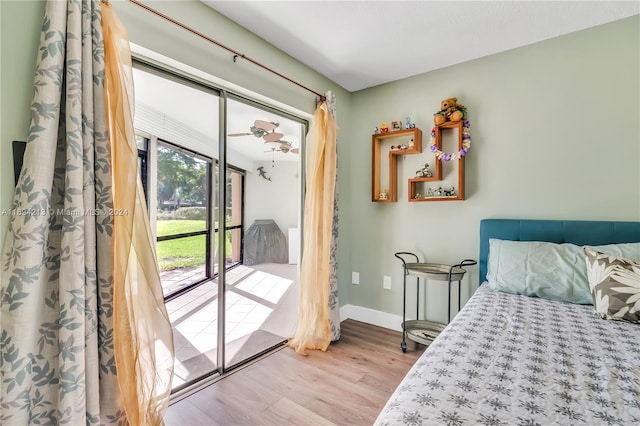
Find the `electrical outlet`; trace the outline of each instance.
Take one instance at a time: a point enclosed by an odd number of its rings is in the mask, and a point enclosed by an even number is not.
[[[352,272],[352,284],[359,285],[360,283],[359,276],[359,272]]]
[[[389,290],[391,289],[391,277],[389,276],[384,276],[383,281],[383,288]]]

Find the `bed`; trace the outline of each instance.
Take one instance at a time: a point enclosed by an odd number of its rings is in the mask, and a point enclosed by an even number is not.
[[[376,420],[375,425],[540,425],[556,424],[577,425],[640,425],[640,324],[595,315],[597,305],[556,300],[554,282],[533,289],[529,279],[541,270],[540,279],[560,282],[567,277],[583,280],[578,274],[602,274],[606,268],[597,269],[598,260],[622,260],[637,255],[640,262],[640,222],[487,219],[480,222],[479,288],[452,321],[425,351],[395,390]],[[587,270],[571,270],[574,259],[564,265],[556,252],[531,266],[529,256],[538,245],[552,250],[578,246],[583,259],[575,267]],[[518,277],[526,276],[525,291],[504,292],[488,285],[499,281],[502,267],[506,268],[505,276],[520,285]],[[526,247],[525,255],[518,254],[515,259],[527,265],[522,268],[501,258],[503,246]],[[618,252],[593,259],[588,257],[584,246],[594,247],[589,253],[624,248],[626,258]],[[579,301],[584,296],[582,286],[579,291],[565,292],[562,296]],[[637,275],[631,275],[630,285],[640,286]],[[620,310],[612,314],[622,316]]]

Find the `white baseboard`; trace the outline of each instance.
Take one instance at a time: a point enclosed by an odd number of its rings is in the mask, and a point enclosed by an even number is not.
[[[401,325],[402,321],[402,317],[399,315],[392,314],[354,305],[348,304],[340,307],[340,320],[343,321],[347,319],[351,319],[397,331],[402,331]]]

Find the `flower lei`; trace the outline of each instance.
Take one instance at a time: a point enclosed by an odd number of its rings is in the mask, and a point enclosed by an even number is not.
[[[467,119],[463,119],[462,138],[462,148],[457,152],[449,154],[438,149],[435,137],[436,129],[435,125],[432,129],[431,132],[430,151],[435,155],[438,160],[447,161],[454,160],[458,160],[465,156],[470,147],[471,143],[470,130],[470,124]]]

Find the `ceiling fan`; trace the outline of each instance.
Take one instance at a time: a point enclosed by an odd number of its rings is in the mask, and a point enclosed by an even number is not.
[[[278,144],[278,146],[271,146],[270,149],[264,152],[272,152],[275,156],[275,152],[290,153],[299,154],[299,148],[293,148],[291,142],[281,139],[285,135],[274,130],[279,126],[279,122],[271,122],[263,120],[255,120],[253,125],[250,127],[249,132],[228,134],[229,137],[245,136],[252,135],[259,138],[263,138],[265,144],[269,143]]]
[[[273,146],[268,150],[263,152],[272,152],[272,167],[275,167],[275,152],[281,152],[285,154],[290,152],[295,154],[299,154],[299,148],[292,148],[292,143],[284,140],[278,141],[272,143],[279,143],[279,146]]]
[[[249,128],[250,132],[246,133],[236,133],[228,134],[228,136],[233,137],[241,136],[252,135],[259,138],[263,138],[265,142],[279,142],[284,135],[280,133],[274,131],[280,124],[276,122],[270,122],[262,120],[255,120],[253,125]]]
[[[272,143],[279,144],[279,146],[274,147],[273,145],[270,149],[264,152],[280,152],[285,153],[285,154],[290,152],[296,154],[300,153],[299,152],[299,148],[293,148],[291,142],[287,141],[280,139],[282,140],[274,141],[266,141]]]

